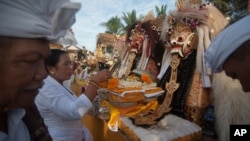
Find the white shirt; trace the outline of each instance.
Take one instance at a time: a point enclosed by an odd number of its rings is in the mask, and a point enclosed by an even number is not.
[[[8,134],[5,133],[0,131],[0,141],[30,141],[30,135],[28,129],[22,120],[25,114],[25,110],[23,109],[16,109],[9,112],[8,113],[8,124],[7,122],[8,128]]]
[[[92,141],[92,136],[88,130],[84,126],[82,122],[82,118],[87,111],[92,107],[92,104],[85,94],[78,97],[70,90],[60,84],[54,79],[49,75],[44,81],[44,86],[39,90],[39,94],[36,98],[35,102],[41,115],[44,119],[44,121],[47,126],[51,136],[52,136],[53,140],[60,141],[83,141],[83,137],[85,141]]]

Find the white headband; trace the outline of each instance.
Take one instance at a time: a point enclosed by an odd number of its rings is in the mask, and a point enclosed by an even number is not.
[[[0,0],[0,20],[1,18],[0,27],[0,36],[12,37],[31,38],[39,38],[44,37],[52,41],[56,41],[65,34],[67,29],[71,27],[71,26],[75,21],[75,13],[80,9],[81,5],[78,3],[73,3],[68,0]]]
[[[227,58],[238,48],[245,42],[250,39],[250,27],[249,29],[250,21],[250,15],[248,15],[226,28],[214,38],[208,49],[205,53],[205,55],[206,63],[207,67],[211,68],[213,72],[220,72],[223,70],[222,67]]]

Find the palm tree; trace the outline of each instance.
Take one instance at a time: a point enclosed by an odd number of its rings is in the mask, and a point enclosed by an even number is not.
[[[120,19],[120,17],[119,19],[116,15],[115,17],[112,17],[106,22],[101,23],[102,26],[106,27],[106,31],[104,32],[111,34],[117,34],[115,35],[120,34],[124,31],[122,31],[124,26],[123,25]]]
[[[216,6],[224,15],[229,15],[230,13],[229,14],[230,10],[230,8],[229,1],[231,0],[208,0],[213,3],[215,7]]]
[[[232,6],[230,10],[233,12],[231,12],[232,14],[231,18],[232,17],[234,21],[236,21],[247,14],[248,14],[248,8],[247,10],[248,1],[246,0],[236,0],[238,1],[234,0],[230,0]]]
[[[159,8],[158,6],[155,6],[155,10],[157,15],[157,17],[161,15],[163,15],[165,18],[166,15],[167,5],[163,5]]]
[[[249,1],[245,0],[236,0],[238,1],[234,0],[208,0],[211,2],[226,16],[230,17],[231,21],[231,23],[235,22],[236,21],[240,18],[247,14],[248,13],[247,8],[247,2]]]
[[[136,13],[135,9],[134,11],[133,9],[131,13],[127,12],[128,13],[123,12],[123,16],[122,19],[124,20],[125,24],[123,28],[124,33],[126,30],[127,32],[127,30],[130,26],[136,22],[138,22],[136,21],[140,19],[138,17],[137,19]]]

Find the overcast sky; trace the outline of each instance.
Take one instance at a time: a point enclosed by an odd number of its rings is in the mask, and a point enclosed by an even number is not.
[[[80,47],[85,46],[87,50],[94,51],[96,46],[97,35],[100,33],[104,33],[105,31],[105,27],[101,26],[100,24],[104,22],[106,22],[112,17],[117,16],[121,18],[123,14],[123,12],[127,13],[127,12],[131,13],[133,9],[136,10],[137,16],[138,17],[141,15],[145,15],[150,11],[155,11],[155,6],[161,7],[163,5],[167,4],[167,10],[170,10],[175,9],[175,0],[71,0],[75,2],[80,2],[82,5],[81,9],[76,15],[76,23],[72,26],[78,45],[76,46]]]

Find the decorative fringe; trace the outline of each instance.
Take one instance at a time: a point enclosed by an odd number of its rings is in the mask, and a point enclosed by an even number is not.
[[[202,73],[203,67],[203,62],[204,46],[204,30],[202,26],[199,26],[198,28],[197,26],[198,36],[199,37],[198,42],[197,52],[196,61],[196,67],[199,73]]]
[[[162,60],[162,65],[159,73],[157,77],[159,80],[161,79],[167,70],[170,65],[171,55],[168,51],[169,50],[165,49]]]
[[[205,46],[203,54],[205,51],[206,51],[209,46],[211,42],[211,39],[209,35],[209,27],[207,26],[203,26],[204,30],[204,48]],[[205,61],[203,57],[203,63],[202,61],[203,65],[203,69],[204,68],[202,73],[204,74],[202,75],[211,75],[212,74],[211,69],[206,67],[205,65]],[[203,56],[204,58],[204,55]]]
[[[141,70],[145,70],[146,66],[148,62],[149,56],[147,56],[147,49],[148,45],[151,49],[151,47],[148,37],[146,37],[143,42],[143,47],[142,51],[143,51],[139,62],[137,68],[137,69]]]

